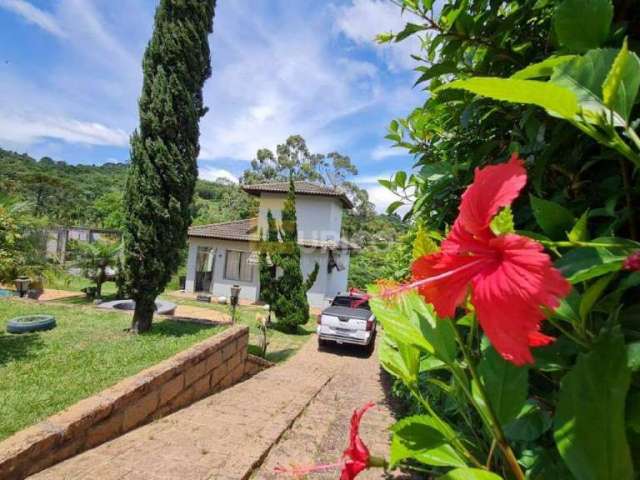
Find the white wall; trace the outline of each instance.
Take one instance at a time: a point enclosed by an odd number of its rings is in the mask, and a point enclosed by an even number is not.
[[[296,208],[298,227],[298,235],[299,239],[320,240],[339,240],[341,235],[342,205],[339,199],[329,197],[300,195],[296,196]],[[279,221],[281,220],[281,213],[286,195],[277,193],[263,193],[260,198],[260,202],[258,226],[263,232],[267,232],[267,213],[270,209],[274,217]]]
[[[250,283],[224,279],[225,258],[227,250],[243,251],[251,251],[253,244],[247,242],[200,238],[191,238],[189,240],[189,253],[187,261],[187,275],[185,288],[187,292],[194,292],[197,249],[202,246],[216,249],[216,255],[212,283],[211,294],[215,296],[224,296],[229,298],[231,285],[237,284],[241,286],[241,299],[253,302],[259,299],[259,270],[257,265],[253,266],[253,279]],[[348,274],[349,258],[348,251],[335,252],[336,257],[341,259],[346,268],[339,272],[335,269],[328,273],[328,251],[301,247],[301,267],[305,281],[313,270],[317,261],[319,269],[316,281],[307,294],[310,306],[320,308],[326,307],[335,294],[346,291]]]
[[[249,242],[225,240],[200,238],[191,237],[189,240],[189,254],[187,262],[187,276],[185,290],[189,292],[194,292],[195,282],[197,247],[202,246],[216,249],[216,253],[212,281],[211,294],[215,296],[221,296],[230,297],[230,289],[235,283],[241,287],[240,298],[252,302],[258,300],[259,290],[259,280],[258,265],[253,266],[252,282],[246,282],[235,280],[229,280],[224,278],[224,274],[226,255],[227,250],[244,251],[249,252],[253,251]]]
[[[336,261],[344,266],[344,270],[340,271],[334,268],[331,273],[327,275],[327,280],[326,293],[327,297],[332,298],[339,293],[343,293],[347,291],[350,260],[350,252],[346,249],[341,251],[334,251],[333,255]]]

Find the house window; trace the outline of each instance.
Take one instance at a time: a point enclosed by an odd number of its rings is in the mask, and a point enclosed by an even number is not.
[[[249,264],[250,252],[227,250],[226,254],[225,275],[225,279],[238,281],[249,282],[253,281],[253,265]]]

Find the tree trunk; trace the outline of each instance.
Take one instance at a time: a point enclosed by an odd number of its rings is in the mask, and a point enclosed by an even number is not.
[[[96,280],[96,298],[101,300],[102,296],[101,291],[105,276],[104,269],[100,268]]]
[[[155,309],[155,303],[154,299],[145,297],[136,299],[136,305],[131,327],[131,331],[135,333],[143,333],[148,331],[151,329],[153,316]]]

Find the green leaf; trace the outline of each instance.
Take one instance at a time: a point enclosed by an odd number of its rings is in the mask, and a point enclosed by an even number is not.
[[[517,367],[500,356],[492,346],[484,351],[478,366],[478,372],[482,381],[486,395],[500,423],[505,424],[514,419],[525,405],[528,391],[528,367]],[[481,397],[477,391],[478,386],[474,385],[474,395],[481,403]]]
[[[590,353],[580,355],[574,367],[562,380],[554,425],[554,437],[561,456],[576,478],[582,480],[630,480],[634,478],[633,469],[629,447],[626,440],[624,411],[626,394],[630,383],[630,373],[627,363],[626,351],[622,334],[617,331],[608,333],[601,337]]]
[[[458,80],[442,86],[435,90],[436,93],[446,89],[460,89],[498,100],[510,102],[537,105],[564,118],[573,119],[578,112],[578,103],[576,95],[570,90],[554,84],[532,80],[524,80],[507,78],[487,77],[477,77],[466,80]]]
[[[433,65],[432,67],[424,69],[422,74],[415,83],[414,86],[436,77],[447,74],[457,73],[459,69],[455,64],[456,63],[444,63]]]
[[[426,303],[422,297],[414,290],[403,295],[400,301],[403,311],[410,322],[418,327],[421,335],[432,348],[431,353],[444,362],[448,364],[452,364],[457,356],[457,349],[453,327],[453,321],[449,319],[441,319],[437,317],[432,305]]]
[[[614,273],[600,278],[595,282],[583,293],[579,308],[579,312],[580,318],[584,321],[606,288],[616,275]]]
[[[567,62],[576,57],[575,55],[561,55],[559,56],[552,56],[538,63],[529,65],[513,74],[510,78],[515,79],[531,79],[536,78],[549,77],[552,75],[554,68]]]
[[[418,325],[414,324],[401,310],[397,303],[388,303],[379,297],[373,296],[369,302],[373,312],[385,331],[385,335],[390,335],[397,344],[407,344],[426,351],[432,353],[434,352],[434,348],[424,337]]]
[[[390,462],[392,466],[403,460],[413,459],[427,465],[440,466],[452,466],[457,467],[466,466],[466,462],[447,441],[445,436],[440,430],[439,423],[433,417],[426,415],[420,415],[404,418],[391,427],[392,435]]]
[[[425,26],[411,23],[407,23],[404,29],[395,36],[395,42],[399,42],[412,35],[418,32],[425,30],[426,28]]]
[[[551,427],[552,423],[551,417],[549,413],[541,409],[535,402],[529,401],[523,407],[516,419],[505,425],[504,432],[508,439],[518,441],[529,442],[538,438]]]
[[[627,45],[627,40],[625,39],[622,47],[615,59],[602,86],[603,100],[606,106],[617,112],[626,120],[628,120],[640,87],[640,60],[635,53],[629,51]]]
[[[411,386],[417,384],[420,365],[420,351],[409,345],[394,342],[390,336],[385,335],[380,345],[379,354],[379,359],[382,366],[391,374],[399,378],[406,386]]]
[[[394,180],[395,184],[400,187],[402,188],[406,186],[407,177],[407,173],[404,171],[398,171],[395,175]]]
[[[587,209],[577,221],[571,230],[568,234],[569,240],[574,241],[584,241],[588,240],[588,227],[587,223],[589,211]]]
[[[564,0],[557,9],[553,19],[553,25],[560,45],[572,51],[583,52],[601,45],[607,40],[613,15],[613,6],[610,0]]]
[[[423,226],[419,226],[416,234],[416,238],[414,242],[412,252],[412,256],[413,260],[420,258],[425,255],[433,253],[438,251],[438,247],[434,240],[430,237],[428,232]]]
[[[554,316],[573,324],[578,324],[580,320],[579,311],[579,307],[581,300],[580,294],[574,289],[568,296],[561,300],[559,305],[554,312]]]
[[[575,222],[575,219],[571,212],[559,204],[530,195],[530,198],[533,214],[540,228],[551,238],[556,240],[564,239],[567,231],[571,229]]]
[[[398,209],[404,205],[404,202],[402,201],[395,201],[388,205],[388,206],[386,210],[388,214],[392,214]]]
[[[635,372],[640,370],[640,342],[635,342],[627,345],[627,350],[628,366],[631,371]]]
[[[510,207],[505,207],[493,218],[490,224],[491,231],[496,235],[501,235],[509,233],[514,233],[515,231],[513,214]]]
[[[591,123],[600,124],[605,118],[609,123],[612,119],[614,125],[623,126],[624,120],[619,114],[615,114],[604,104],[602,87],[610,71],[618,52],[614,49],[597,49],[588,51],[585,55],[579,56],[570,61],[559,66],[555,69],[550,81],[553,84],[571,91],[575,94],[579,105],[581,114],[585,120]]]
[[[537,369],[546,372],[555,372],[565,370],[573,366],[575,357],[579,350],[575,343],[566,337],[562,336],[550,345],[534,349],[533,353],[535,360]]]
[[[574,284],[620,270],[626,255],[617,255],[604,248],[578,248],[568,252],[555,262],[555,265],[567,279],[570,283]]]
[[[502,477],[488,471],[479,469],[471,468],[460,468],[449,471],[445,475],[438,477],[438,480],[502,480]]]

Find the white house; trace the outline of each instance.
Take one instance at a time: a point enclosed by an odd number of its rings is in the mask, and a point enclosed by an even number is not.
[[[241,299],[253,302],[258,300],[260,291],[257,246],[260,231],[267,232],[267,213],[269,209],[277,221],[281,221],[281,213],[289,186],[288,182],[242,185],[247,193],[259,197],[259,216],[255,218],[218,224],[192,226],[189,230],[189,248],[185,289],[189,292],[207,292],[217,296],[230,297],[230,287],[235,284],[241,287]],[[309,304],[314,307],[324,307],[335,294],[346,291],[347,285],[350,251],[358,247],[341,239],[341,223],[344,210],[353,208],[351,201],[343,192],[325,186],[303,181],[295,182],[298,237],[301,250],[301,266],[305,279],[318,262],[320,268],[316,282],[308,293]]]

